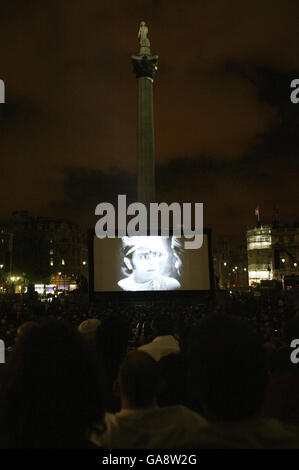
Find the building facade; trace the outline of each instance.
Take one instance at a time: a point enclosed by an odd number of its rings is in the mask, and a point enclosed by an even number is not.
[[[299,274],[298,264],[299,254],[299,224],[288,225],[284,225],[277,223],[266,225],[260,223],[255,227],[247,231],[248,276],[249,284],[259,283],[263,280],[274,280],[283,281],[285,276],[295,275]]]
[[[15,211],[8,222],[1,225],[2,235],[1,242],[3,247],[0,246],[1,264],[4,273],[14,279],[22,279],[24,283],[31,282],[41,284],[48,284],[63,289],[69,289],[71,285],[75,286],[75,281],[80,275],[87,278],[88,268],[87,245],[87,237],[77,225],[65,219],[52,218],[32,215],[25,211]]]

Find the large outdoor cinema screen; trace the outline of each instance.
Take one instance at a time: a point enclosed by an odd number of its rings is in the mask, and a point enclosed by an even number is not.
[[[149,291],[207,291],[211,289],[212,282],[211,277],[211,255],[209,247],[209,237],[207,232],[203,234],[203,243],[200,249],[188,249],[184,247],[187,240],[183,237],[145,236],[139,236],[116,238],[105,238],[101,239],[94,236],[92,242],[92,257],[93,267],[92,271],[94,292],[126,292]]]

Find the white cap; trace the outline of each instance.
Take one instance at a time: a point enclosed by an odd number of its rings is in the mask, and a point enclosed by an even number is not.
[[[145,248],[150,250],[155,251],[165,252],[166,250],[164,243],[164,239],[168,237],[154,236],[134,236],[130,237],[122,237],[123,247],[131,247],[127,253],[130,254],[138,248]]]
[[[91,318],[82,322],[78,327],[78,331],[82,334],[94,334],[97,328],[100,325],[101,321],[95,318]]]

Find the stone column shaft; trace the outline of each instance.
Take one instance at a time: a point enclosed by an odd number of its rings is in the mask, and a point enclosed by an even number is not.
[[[140,77],[138,80],[138,201],[141,202],[147,206],[149,206],[150,202],[155,202],[155,162],[154,139],[154,126],[153,103],[153,79],[149,77]]]
[[[138,201],[144,204],[148,209],[150,203],[155,201],[155,167],[154,144],[154,124],[153,101],[153,82],[154,76],[157,70],[158,56],[141,55],[132,57],[133,66],[138,82]]]

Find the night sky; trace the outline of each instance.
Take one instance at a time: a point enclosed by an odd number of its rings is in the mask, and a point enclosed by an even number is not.
[[[137,136],[137,82],[132,69],[131,56],[139,52],[138,32],[140,20],[145,20],[148,26],[152,54],[159,55],[159,67],[154,84],[157,201],[204,202],[204,222],[218,235],[226,234],[237,240],[244,238],[246,226],[255,224],[254,208],[259,204],[262,220],[272,221],[276,205],[283,223],[299,220],[297,209],[298,203],[299,105],[290,103],[290,80],[299,77],[299,2],[295,0],[213,0],[136,0],[34,1],[6,0],[1,3],[0,28],[0,78],[4,80],[6,88],[6,105],[0,105],[1,206],[0,219],[5,220],[13,210],[25,209],[35,214],[70,218],[86,228],[94,226],[98,218],[93,213],[98,202],[114,201],[118,194],[127,194],[130,200],[136,200]]]

